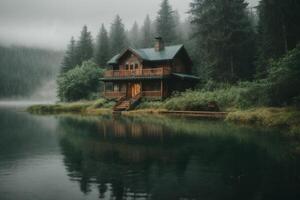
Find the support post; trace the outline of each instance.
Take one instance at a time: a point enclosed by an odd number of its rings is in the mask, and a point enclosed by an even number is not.
[[[163,99],[163,80],[161,80],[161,99]]]
[[[105,98],[106,96],[106,82],[104,82],[104,94],[103,94]]]

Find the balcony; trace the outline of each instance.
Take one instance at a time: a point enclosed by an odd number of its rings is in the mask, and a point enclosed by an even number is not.
[[[126,70],[109,70],[105,72],[104,77],[107,78],[130,78],[149,77],[161,77],[166,76],[171,74],[171,69],[169,68],[163,67],[161,68],[156,68],[144,69]]]

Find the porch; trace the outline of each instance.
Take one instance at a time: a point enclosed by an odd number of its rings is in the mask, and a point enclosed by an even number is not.
[[[140,96],[145,98],[154,99],[161,99],[165,97],[166,95],[166,85],[163,80],[157,80],[155,81],[131,82],[119,82],[105,83],[105,89],[103,93],[103,96],[109,99],[118,99],[124,97],[129,98],[133,98],[137,96]]]

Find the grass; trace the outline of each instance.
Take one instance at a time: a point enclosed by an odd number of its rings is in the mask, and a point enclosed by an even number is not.
[[[241,87],[233,87],[229,88],[217,89],[213,91],[187,91],[181,94],[177,94],[162,102],[160,101],[147,101],[143,100],[136,110],[124,113],[125,115],[134,116],[140,116],[146,114],[161,114],[161,112],[171,110],[179,111],[200,110],[211,101],[216,101],[221,109],[224,111],[230,111],[225,121],[230,121],[240,123],[258,125],[266,127],[271,127],[288,128],[290,132],[300,134],[300,112],[299,108],[289,107],[280,108],[264,107],[243,108],[241,107],[242,96],[245,91],[245,89]],[[48,114],[71,113],[76,113],[90,115],[100,115],[112,113],[112,109],[115,104],[114,102],[103,99],[99,99],[95,101],[84,101],[72,103],[61,103],[54,105],[36,105],[28,108],[29,112],[37,114]]]
[[[83,101],[68,103],[60,103],[52,105],[38,105],[30,106],[27,110],[28,112],[36,114],[50,114],[71,113],[75,113],[92,115],[96,115],[111,112],[114,102],[111,102],[104,99],[99,99],[95,101]]]
[[[165,101],[162,107],[163,107],[169,110],[188,111],[202,110],[208,106],[206,105],[210,102],[217,102],[217,103],[221,110],[225,110],[228,108],[233,107],[238,105],[240,95],[245,89],[238,87],[226,87],[228,88],[217,89],[213,91],[195,90],[197,91],[188,91],[178,94],[177,94],[170,98]]]
[[[291,107],[285,108],[274,108],[262,107],[260,108],[254,108],[246,110],[242,110],[229,113],[226,119],[226,121],[233,121],[233,122],[249,124],[265,126],[265,127],[269,127],[288,128],[292,134],[293,133],[299,134],[300,132],[300,110],[296,108]]]

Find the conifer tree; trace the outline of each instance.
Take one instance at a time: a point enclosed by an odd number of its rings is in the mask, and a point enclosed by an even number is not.
[[[152,46],[153,38],[154,38],[153,31],[151,27],[152,23],[150,18],[149,15],[147,15],[144,21],[144,24],[141,31],[141,37],[142,37],[141,41],[141,45],[144,49],[145,48]]]
[[[163,0],[161,4],[160,9],[158,12],[157,21],[157,34],[162,37],[163,37],[166,44],[171,44],[175,42],[176,41],[176,37],[174,17],[174,12],[171,7],[168,0]]]
[[[211,77],[215,80],[225,82],[234,82],[242,79],[246,79],[251,77],[255,71],[254,66],[254,31],[247,14],[247,3],[243,0],[194,0],[191,4],[191,8],[192,22],[195,26],[195,35],[197,39],[197,51],[201,60],[201,67],[205,69],[201,71],[206,73],[206,77]]]
[[[81,33],[81,34],[76,46],[76,63],[77,65],[81,65],[83,61],[86,61],[92,58],[93,56],[93,41],[91,33],[88,30],[87,26],[85,25],[82,30]]]
[[[99,66],[104,67],[110,56],[109,49],[109,41],[108,34],[105,28],[104,24],[102,24],[100,31],[97,38],[96,44],[95,57],[95,61]]]
[[[137,23],[138,22],[134,22],[134,23],[131,30],[130,29],[128,37],[130,45],[130,46],[134,48],[138,48],[142,45],[140,45],[140,40],[139,27]]]
[[[111,24],[110,37],[110,41],[111,53],[114,55],[121,52],[123,50],[127,47],[127,41],[124,24],[123,25],[122,20],[119,15],[117,15],[112,25]]]
[[[61,65],[62,65],[61,72],[64,73],[72,69],[76,66],[76,56],[75,52],[76,42],[74,39],[74,37],[71,37],[71,39],[64,56],[63,61]]]
[[[261,0],[258,7],[259,15],[259,63],[257,71],[262,76],[266,75],[267,71],[267,67],[269,59],[281,57],[290,50],[296,47],[296,46],[300,41],[300,2],[293,0]]]

